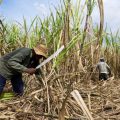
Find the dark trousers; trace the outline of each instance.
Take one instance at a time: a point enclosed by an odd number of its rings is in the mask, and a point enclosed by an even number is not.
[[[100,73],[99,76],[99,80],[107,80],[108,78],[108,74],[106,73]]]
[[[22,79],[22,75],[20,74],[18,75],[14,75],[11,80],[12,87],[14,92],[17,94],[23,94],[23,90],[24,84]],[[0,92],[1,94],[6,83],[6,79],[2,76],[0,74]]]

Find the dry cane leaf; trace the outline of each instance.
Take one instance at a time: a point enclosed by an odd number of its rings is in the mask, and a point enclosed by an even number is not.
[[[80,106],[86,116],[89,120],[94,120],[92,116],[85,103],[78,91],[79,90],[75,90],[71,92],[71,94]]]

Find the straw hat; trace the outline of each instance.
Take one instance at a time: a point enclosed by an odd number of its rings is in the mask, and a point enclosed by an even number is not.
[[[42,44],[38,45],[37,46],[33,48],[35,52],[37,55],[41,55],[45,57],[46,59],[47,57],[47,50],[48,50],[46,46]]]

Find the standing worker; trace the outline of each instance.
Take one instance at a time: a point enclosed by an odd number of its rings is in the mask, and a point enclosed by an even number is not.
[[[36,70],[35,67],[39,65],[39,60],[43,58],[43,59],[47,57],[47,49],[45,45],[40,44],[32,49],[30,48],[25,48],[25,47],[17,49],[12,52],[7,54],[0,58],[0,94],[1,94],[6,83],[6,80],[11,80],[12,88],[16,95],[22,95],[24,91],[24,84],[22,78],[22,73],[26,73],[31,74],[29,75],[35,74],[36,76],[41,74],[41,70],[40,69]]]
[[[109,78],[107,77],[111,75],[111,71],[109,66],[108,65],[105,61],[104,58],[100,58],[100,62],[97,64],[97,68],[99,71],[99,80],[107,80]]]

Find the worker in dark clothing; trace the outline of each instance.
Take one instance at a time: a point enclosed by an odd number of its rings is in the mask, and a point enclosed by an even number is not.
[[[41,70],[39,69],[37,70],[35,69],[38,64],[39,66],[39,60],[43,58],[46,58],[47,56],[47,48],[45,47],[46,46],[41,44],[36,47],[32,49],[28,48],[20,48],[16,50],[15,50],[12,52],[7,54],[0,58],[0,94],[1,94],[6,83],[6,80],[11,80],[11,85],[12,83],[13,91],[16,93],[14,94],[22,95],[23,93],[24,84],[22,78],[22,73],[35,74],[37,76],[41,74]]]
[[[111,75],[111,71],[109,66],[108,65],[105,61],[104,58],[100,58],[100,62],[97,64],[97,68],[99,71],[99,80],[107,80],[109,78],[107,77]]]

